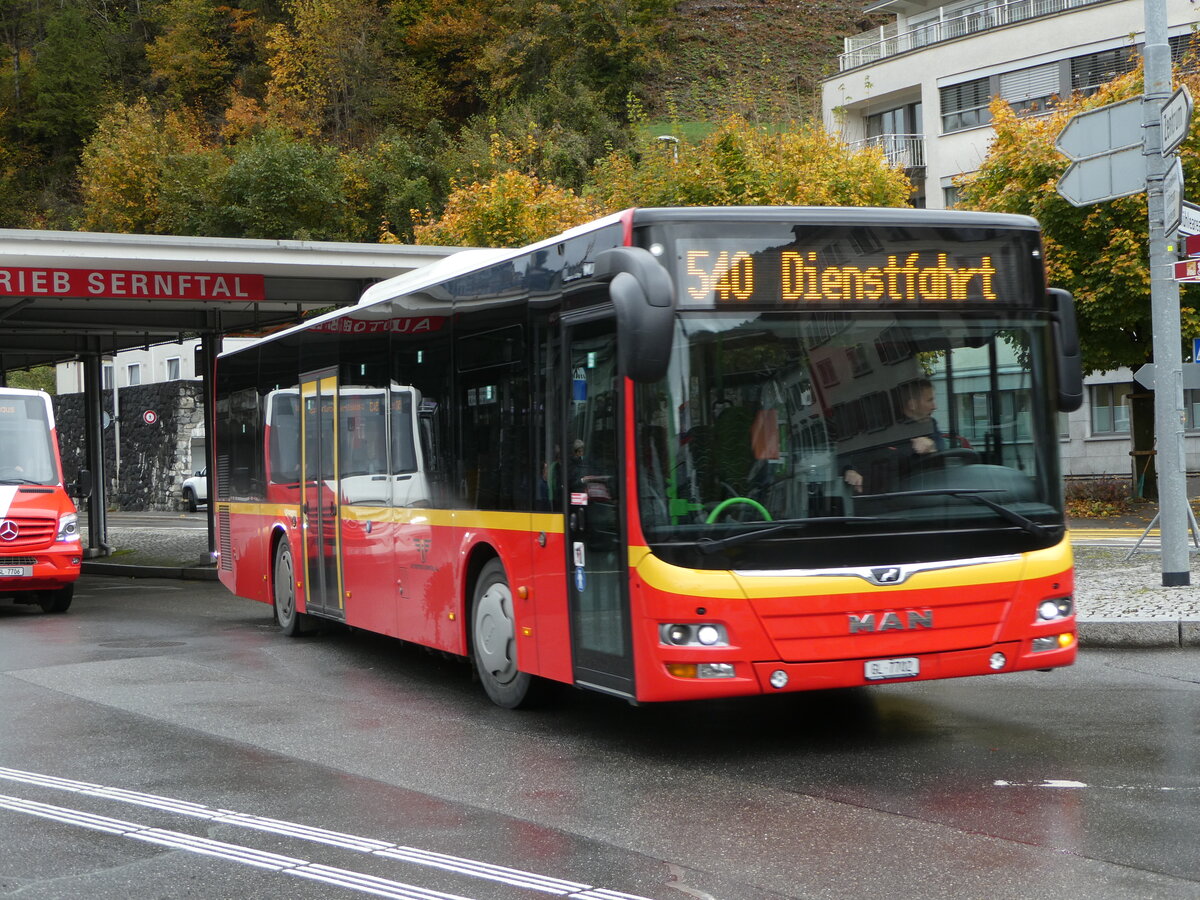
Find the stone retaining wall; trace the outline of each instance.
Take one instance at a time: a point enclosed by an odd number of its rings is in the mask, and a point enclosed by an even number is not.
[[[102,393],[106,424],[103,435],[109,507],[122,510],[178,510],[183,508],[182,483],[202,462],[192,463],[191,452],[193,436],[204,434],[202,387],[200,381],[179,381],[122,387],[119,394],[120,422],[112,421],[113,391]],[[69,484],[86,465],[84,394],[59,395],[53,398],[65,479]],[[119,434],[120,449],[119,467],[115,450]]]

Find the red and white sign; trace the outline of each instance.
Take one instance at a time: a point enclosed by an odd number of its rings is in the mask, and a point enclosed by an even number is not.
[[[1174,277],[1176,281],[1183,282],[1200,282],[1200,259],[1190,259],[1174,262]]]
[[[143,299],[221,301],[261,301],[265,299],[264,276],[256,274],[201,273],[72,269],[51,269],[0,267],[0,296],[35,297]]]
[[[143,414],[143,419],[146,424],[151,425],[155,424],[158,419],[157,413],[153,410],[146,410]]]

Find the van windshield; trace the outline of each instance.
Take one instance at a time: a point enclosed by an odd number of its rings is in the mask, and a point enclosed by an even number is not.
[[[45,402],[41,396],[0,395],[0,484],[28,484],[49,485],[58,484],[58,476]]]

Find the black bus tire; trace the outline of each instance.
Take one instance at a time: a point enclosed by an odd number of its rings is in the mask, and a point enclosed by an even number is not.
[[[531,705],[535,698],[535,677],[519,670],[516,651],[516,631],[512,594],[503,566],[499,560],[493,559],[482,568],[476,580],[473,593],[471,620],[471,653],[477,673],[489,698],[500,707],[511,709]]]

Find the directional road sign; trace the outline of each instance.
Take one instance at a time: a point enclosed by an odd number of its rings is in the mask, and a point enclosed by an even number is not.
[[[1175,280],[1181,282],[1200,282],[1200,259],[1188,259],[1173,263]]]
[[[1200,206],[1184,200],[1182,204],[1181,217],[1181,221],[1178,232],[1186,236],[1193,236],[1200,235]]]
[[[1160,112],[1161,138],[1162,146],[1161,153],[1164,158],[1174,152],[1187,136],[1193,111],[1193,101],[1186,86],[1181,86],[1163,105]]]
[[[1182,164],[1178,156],[1174,156],[1172,163],[1164,176],[1163,187],[1164,211],[1164,232],[1168,237],[1177,231],[1182,221],[1184,182]]]
[[[1182,370],[1182,387],[1186,390],[1200,389],[1200,363],[1184,363],[1180,366]],[[1144,387],[1151,390],[1155,389],[1155,365],[1151,363],[1142,366],[1134,372],[1134,379]]]
[[[1071,118],[1056,140],[1056,148],[1070,159],[1077,160],[1108,153],[1130,147],[1143,147],[1143,109],[1141,96],[1131,99],[1084,111]]]
[[[1146,164],[1140,139],[1138,144],[1115,151],[1074,161],[1057,182],[1057,190],[1069,203],[1078,207],[1141,193],[1146,189]]]

